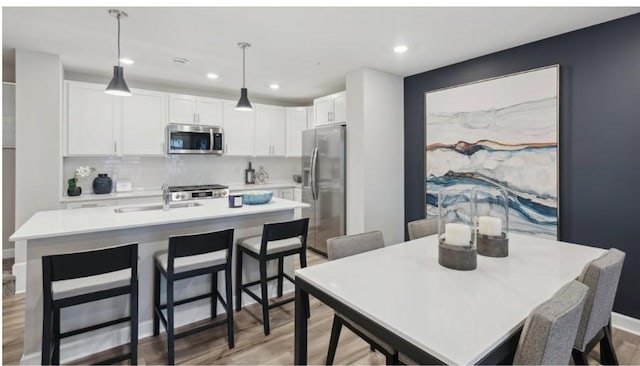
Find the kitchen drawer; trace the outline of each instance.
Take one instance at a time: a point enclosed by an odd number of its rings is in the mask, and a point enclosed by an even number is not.
[[[99,207],[110,206],[114,206],[118,203],[117,202],[116,200],[100,200],[96,201],[74,202],[70,202],[65,204],[65,208],[69,209],[86,208]]]

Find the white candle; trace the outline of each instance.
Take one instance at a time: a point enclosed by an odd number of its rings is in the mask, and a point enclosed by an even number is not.
[[[450,223],[445,225],[445,243],[452,245],[462,246],[466,246],[470,245],[471,234],[471,230],[469,226],[464,224],[454,223]]]
[[[479,216],[479,233],[484,235],[495,236],[502,236],[502,225],[501,220],[502,219],[488,216]]]

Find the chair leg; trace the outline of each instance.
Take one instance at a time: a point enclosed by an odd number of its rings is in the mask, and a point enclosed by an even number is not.
[[[604,326],[604,336],[600,342],[600,363],[603,365],[619,365],[612,338],[610,326]]]
[[[575,365],[588,365],[586,359],[587,359],[586,354],[576,349],[572,349],[572,357]]]
[[[235,311],[241,311],[242,293],[241,287],[242,285],[242,270],[243,254],[242,250],[238,250],[236,257],[236,272],[235,295]]]
[[[234,348],[235,344],[234,335],[234,326],[232,296],[232,289],[231,268],[229,265],[225,272],[225,280],[226,302],[227,323],[228,339],[228,345],[230,349]]]
[[[212,319],[216,317],[217,315],[217,308],[218,300],[217,296],[218,292],[218,274],[219,273],[216,272],[212,273],[211,288],[211,317]]]
[[[330,339],[329,347],[326,360],[326,365],[331,365],[333,364],[342,327],[342,322],[338,316],[334,315],[333,323],[332,328]]]
[[[174,335],[174,291],[174,285],[172,280],[167,279],[167,308],[166,306],[167,314],[167,325],[166,329],[167,335],[168,355],[167,362],[168,365],[174,365],[175,363],[174,346],[175,342]]]
[[[60,365],[60,309],[55,309],[53,312],[53,342],[54,344],[52,358],[52,364],[56,365]]]
[[[157,267],[154,264],[154,296],[153,321],[153,335],[158,337],[159,333],[159,318],[156,312],[156,308],[159,312],[160,308],[160,284],[161,282],[160,273]]]
[[[300,251],[300,264],[301,268],[305,268],[307,266],[306,257],[306,252],[304,249]],[[307,318],[310,318],[310,302],[307,302]]]
[[[392,354],[385,354],[386,362],[387,365],[398,365],[399,363],[398,354],[396,353]]]
[[[283,294],[283,269],[284,257],[280,257],[278,260],[278,273],[277,292],[277,296],[282,298]]]
[[[269,304],[267,282],[267,269],[266,271],[267,264],[267,260],[261,259],[259,264],[260,268],[260,273],[261,297],[261,301],[263,312],[263,319],[264,331],[266,337],[270,334],[269,319]]]
[[[41,365],[47,365],[51,364],[51,358],[52,332],[52,311],[50,301],[46,300],[46,294],[43,305],[43,328],[42,335],[41,358]]]
[[[130,343],[129,347],[130,349],[130,365],[137,365],[138,355],[138,281],[136,280],[133,285],[132,291],[130,295]]]

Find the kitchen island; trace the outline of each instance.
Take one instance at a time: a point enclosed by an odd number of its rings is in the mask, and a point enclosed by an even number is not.
[[[227,198],[197,200],[196,206],[173,208],[167,211],[160,209],[136,210],[147,205],[91,208],[44,211],[35,214],[11,236],[10,240],[26,242],[27,263],[24,341],[22,364],[40,364],[42,324],[42,275],[41,256],[98,249],[131,243],[139,243],[139,334],[140,338],[152,335],[153,256],[155,252],[167,249],[169,236],[193,234],[230,228],[235,228],[235,239],[260,234],[264,223],[291,220],[295,217],[294,209],[308,207],[303,203],[274,198],[268,204],[235,208],[229,208]],[[63,340],[61,347],[61,363],[127,343],[129,332],[126,323]],[[123,316],[129,312],[127,298],[123,296],[64,309],[61,313],[62,332]],[[209,317],[209,299],[176,307],[176,327]],[[179,299],[207,292],[210,287],[210,276],[201,276],[176,283],[175,297]],[[248,260],[243,266],[243,275],[246,282],[259,279],[257,263]],[[285,272],[293,276],[293,256],[285,264]],[[219,276],[218,286],[222,294],[224,287],[223,276]],[[269,293],[274,296],[276,289],[275,282]],[[285,290],[291,291],[293,287],[285,282]],[[254,301],[246,296],[243,303],[247,304]],[[164,283],[160,298],[165,299]],[[268,269],[275,272],[276,268],[274,264]],[[218,307],[219,314],[223,312],[222,307]]]

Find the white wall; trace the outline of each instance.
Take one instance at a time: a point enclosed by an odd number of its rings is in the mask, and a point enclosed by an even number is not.
[[[60,166],[60,139],[61,107],[63,73],[59,55],[55,55],[16,49],[16,219],[16,227],[20,226],[37,211],[57,208],[59,204]]]
[[[231,185],[244,183],[244,171],[248,166],[248,162],[252,161],[252,168],[257,171],[261,164],[269,175],[269,182],[293,182],[292,175],[301,173],[301,158],[271,158],[267,157],[255,158],[226,156],[175,155],[166,157],[64,157],[63,176],[60,181],[64,183],[61,189],[62,194],[66,194],[66,181],[73,176],[76,168],[80,166],[90,166],[97,169],[91,177],[80,179],[78,183],[82,188],[84,193],[91,193],[92,181],[97,173],[107,173],[115,180],[119,179],[132,180],[134,190],[157,190],[165,183],[172,185],[217,184]]]
[[[382,231],[387,245],[404,241],[404,112],[403,97],[404,89],[402,77],[367,68],[363,68],[349,73],[347,77],[347,150],[347,167],[348,171],[347,188],[347,226],[349,234],[374,230]]]

